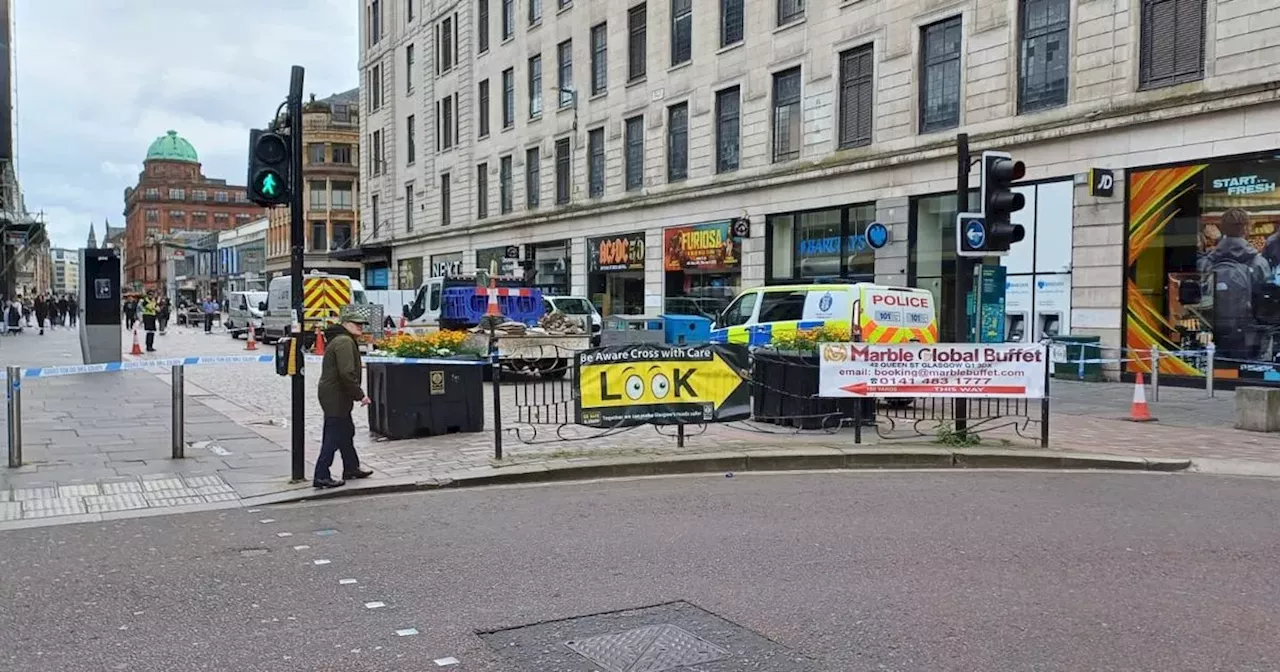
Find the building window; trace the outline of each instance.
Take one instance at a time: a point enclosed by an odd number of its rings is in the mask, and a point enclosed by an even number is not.
[[[572,46],[572,40],[566,40],[558,45],[557,49],[559,106],[563,108],[573,103]]]
[[[414,45],[411,44],[405,47],[405,57],[406,69],[405,73],[406,81],[406,93],[411,94],[414,89],[414,64],[415,56]]]
[[[840,53],[839,66],[839,148],[845,148],[869,145],[872,141],[874,73],[873,45],[869,44]]]
[[[222,203],[228,202],[228,196],[227,192],[223,191],[215,191],[214,201]]]
[[[371,172],[375,175],[379,175],[385,170],[384,159],[384,148],[381,130],[376,130],[372,133],[371,146],[371,150],[373,154]]]
[[[571,194],[571,156],[570,141],[567,137],[556,141],[555,145],[556,201],[557,206],[569,203]]]
[[[644,161],[644,119],[642,115],[626,119],[624,134],[625,162],[624,171],[625,187],[628,192],[641,189],[643,185]]]
[[[647,8],[644,2],[629,9],[628,14],[628,82],[635,81],[644,78],[646,74],[647,42],[646,12]]]
[[[406,5],[406,23],[410,23],[414,20],[415,16],[415,4],[416,0],[407,0]]]
[[[541,22],[542,16],[542,0],[528,0],[528,21],[530,25],[533,25]]]
[[[558,9],[563,10],[567,9],[572,6],[572,0],[558,0]]]
[[[354,226],[349,222],[333,222],[331,226],[332,234],[331,250],[338,250],[349,249],[353,240],[352,230]]]
[[[447,96],[437,103],[437,109],[441,111],[438,120],[438,130],[440,138],[440,150],[448,150],[452,148],[454,144],[454,121],[453,96]]]
[[[777,25],[782,26],[803,19],[805,14],[805,0],[777,0]]]
[[[672,37],[671,50],[671,65],[675,66],[691,61],[692,23],[692,0],[672,0],[671,9],[671,33]]]
[[[380,223],[379,218],[379,194],[373,194],[370,201],[371,207],[370,217],[371,223],[372,234],[375,238],[378,235]]]
[[[588,166],[589,198],[598,198],[604,196],[605,186],[605,167],[604,128],[597,128],[588,132]]]
[[[447,226],[451,224],[451,184],[450,173],[446,172],[440,176],[441,221],[441,226]]]
[[[193,222],[201,224],[206,224],[208,219],[208,213],[205,211],[194,211],[193,214]]]
[[[151,200],[158,200],[160,196],[160,192],[158,188],[148,188],[144,193],[144,198]]]
[[[488,78],[480,82],[478,86],[478,137],[483,138],[488,136],[490,132],[490,84]]]
[[[512,38],[514,34],[515,18],[515,0],[502,0],[502,37],[504,41]]]
[[[1020,4],[1021,22],[1019,89],[1019,112],[1028,112],[1062,106],[1067,104],[1069,0],[1022,0]]]
[[[411,165],[416,161],[416,130],[415,115],[408,115],[405,126],[406,132],[406,164]]]
[[[169,200],[185,200],[185,190],[180,188],[169,188]]]
[[[375,111],[381,108],[383,100],[383,86],[382,69],[380,64],[373,66],[372,71],[371,82],[370,99],[371,109]]]
[[[145,221],[150,222],[159,222],[159,211],[154,209],[145,210]]]
[[[454,29],[452,17],[445,17],[436,27],[437,63],[437,75],[449,72],[453,67],[455,60]]]
[[[476,204],[477,212],[476,216],[477,220],[482,220],[488,218],[488,186],[487,163],[482,163],[477,165],[476,172],[476,189],[477,199]]]
[[[508,68],[502,72],[503,88],[503,128],[511,128],[514,124],[515,95],[514,84],[514,68]]]
[[[955,127],[959,125],[960,109],[961,17],[954,17],[921,28],[922,48],[921,117],[920,124],[921,132],[926,133]]]
[[[197,201],[203,202],[208,200],[208,194],[206,190],[201,189],[197,189],[192,191],[192,200]]]
[[[248,203],[248,198],[247,193],[242,191],[238,191],[234,193],[234,199],[236,203]]]
[[[1141,89],[1158,88],[1203,79],[1205,63],[1205,42],[1206,0],[1141,0],[1140,53],[1139,85]]]
[[[773,75],[773,97],[772,116],[773,136],[772,159],[775,163],[799,158],[801,145],[801,70],[798,66]]]
[[[414,182],[405,183],[404,191],[406,232],[412,232],[413,228],[414,212]]]
[[[720,46],[725,47],[744,41],[744,0],[720,0]]]
[[[327,235],[328,233],[326,221],[313,221],[310,223],[311,243],[311,251],[316,252],[324,252],[328,251]]]
[[[368,11],[369,37],[369,44],[373,45],[378,43],[382,36],[382,22],[383,16],[381,0],[373,0]]]
[[[327,207],[327,186],[326,181],[309,181],[310,209],[323,209]]]
[[[603,93],[607,88],[607,23],[601,23],[592,27],[590,36],[591,42],[591,91],[592,95]]]
[[[717,92],[716,97],[716,173],[733,172],[739,168],[740,144],[740,90],[737,86]]]
[[[531,210],[540,206],[540,150],[537,146],[526,150],[526,159],[525,163],[526,171],[526,207]]]
[[[478,4],[477,15],[477,53],[483,54],[489,50],[490,29],[489,22],[489,0],[477,0]]]
[[[500,173],[499,177],[500,197],[500,214],[508,214],[512,212],[512,157],[509,155],[500,158]]]
[[[351,106],[343,103],[335,103],[331,105],[331,119],[334,123],[343,124],[350,124],[350,114]]]
[[[333,181],[330,186],[331,209],[352,209],[353,205],[353,182],[349,181]]]
[[[529,58],[528,65],[529,107],[528,113],[530,118],[536,118],[541,116],[542,110],[542,78],[541,55],[536,55]]]
[[[669,182],[683,181],[688,176],[688,103],[681,103],[668,107],[667,140],[667,177]]]
[[[334,164],[349,165],[352,163],[352,146],[349,144],[334,144],[332,147],[332,158]]]

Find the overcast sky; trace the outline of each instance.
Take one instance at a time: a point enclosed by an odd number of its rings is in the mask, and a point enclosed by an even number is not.
[[[54,247],[83,247],[91,220],[101,242],[104,218],[121,227],[124,189],[135,184],[149,143],[172,128],[195,145],[206,175],[244,185],[249,127],[264,125],[287,93],[290,64],[306,67],[306,91],[322,97],[358,86],[358,3],[353,0],[295,0],[286,3],[257,0],[14,0],[17,96],[18,171],[29,210],[43,211]]]

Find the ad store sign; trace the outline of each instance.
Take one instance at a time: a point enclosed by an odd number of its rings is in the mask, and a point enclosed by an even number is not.
[[[725,221],[670,228],[663,231],[664,267],[666,271],[681,271],[687,269],[722,270],[737,268],[740,262],[741,239],[732,235],[730,219]]]
[[[845,398],[896,397],[1042,398],[1046,395],[1047,353],[1044,344],[984,344],[950,343],[928,344],[916,343],[884,344],[842,343],[821,345],[819,396]]]
[[[622,235],[587,239],[587,260],[588,272],[644,271],[645,265],[645,232],[638,232]]]

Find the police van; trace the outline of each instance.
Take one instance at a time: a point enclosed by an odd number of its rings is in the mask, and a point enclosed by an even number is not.
[[[825,326],[849,328],[855,339],[863,342],[885,344],[910,342],[937,343],[939,333],[934,296],[928,289],[861,283],[765,286],[743,290],[717,318],[711,341],[718,343],[744,344],[753,347],[768,345],[776,338]]]

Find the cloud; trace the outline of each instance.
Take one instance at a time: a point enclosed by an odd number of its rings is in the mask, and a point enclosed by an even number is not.
[[[124,188],[134,185],[149,143],[172,128],[194,144],[207,176],[243,183],[248,129],[269,119],[287,92],[290,65],[307,67],[307,90],[321,97],[355,87],[358,81],[358,5],[347,0],[265,3],[260,0],[224,0],[214,3],[119,0],[15,0],[18,170],[28,209],[43,212],[54,246],[83,246],[91,220],[101,239],[103,219],[122,226]]]

